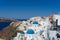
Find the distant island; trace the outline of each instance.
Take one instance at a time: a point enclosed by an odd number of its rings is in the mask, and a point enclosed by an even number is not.
[[[0,22],[10,22],[21,21],[27,21],[27,19],[15,19],[3,18],[0,17]]]

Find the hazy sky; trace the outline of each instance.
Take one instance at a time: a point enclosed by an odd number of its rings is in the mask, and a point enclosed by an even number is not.
[[[60,1],[58,0],[8,0],[10,1],[6,0],[0,0],[0,17],[13,18],[20,18],[18,19],[23,18],[21,19],[26,18],[28,18],[36,16],[48,16],[49,14],[56,13],[56,15],[59,11],[60,13]]]

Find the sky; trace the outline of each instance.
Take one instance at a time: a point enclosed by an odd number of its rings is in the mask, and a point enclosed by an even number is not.
[[[47,16],[51,14],[58,14],[60,11],[60,0],[0,0],[0,17],[11,18],[24,19],[26,19],[37,16]]]

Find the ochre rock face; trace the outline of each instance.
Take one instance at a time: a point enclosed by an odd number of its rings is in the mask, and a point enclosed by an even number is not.
[[[47,17],[49,17],[49,21],[52,21],[53,19],[54,14],[52,14]]]
[[[17,31],[22,31],[26,30],[27,26],[27,22],[22,22],[19,26],[18,28],[17,26]]]
[[[0,32],[0,38],[7,40],[11,40],[11,38],[17,35],[17,31],[16,28],[19,27],[22,22],[18,21],[19,22],[13,22],[6,28],[1,31]]]

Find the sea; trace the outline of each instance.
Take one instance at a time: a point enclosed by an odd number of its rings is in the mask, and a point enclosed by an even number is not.
[[[10,25],[9,24],[12,22],[0,22],[0,30],[2,30],[6,27]]]

